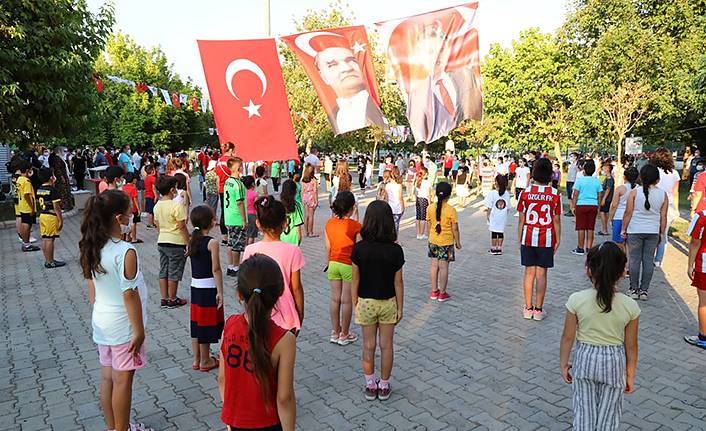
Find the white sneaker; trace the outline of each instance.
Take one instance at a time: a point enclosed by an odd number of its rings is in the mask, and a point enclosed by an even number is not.
[[[534,314],[534,310],[523,307],[523,318],[527,320],[531,320],[533,318]]]
[[[536,321],[541,321],[545,319],[546,317],[546,312],[545,312],[542,310],[533,309],[533,319]]]

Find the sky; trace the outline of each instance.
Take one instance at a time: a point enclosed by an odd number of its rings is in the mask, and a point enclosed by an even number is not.
[[[126,33],[142,46],[160,46],[174,66],[174,70],[184,79],[190,77],[194,83],[205,89],[205,80],[196,41],[198,39],[246,39],[266,37],[265,0],[201,0],[197,2],[188,0],[114,0],[116,16],[115,30]],[[486,54],[491,43],[499,43],[504,46],[509,46],[522,30],[532,27],[539,27],[542,32],[553,32],[562,24],[566,13],[566,0],[480,0],[478,22],[481,56]],[[462,4],[464,0],[349,0],[350,9],[356,18],[354,24],[370,24]],[[329,7],[330,0],[270,0],[271,33],[276,36],[295,33],[294,18],[303,16],[309,9],[321,10]],[[105,0],[88,0],[89,7],[96,12]]]

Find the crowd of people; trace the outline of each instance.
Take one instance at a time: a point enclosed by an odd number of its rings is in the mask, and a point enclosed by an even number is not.
[[[375,185],[371,157],[357,156],[358,193],[354,193],[348,157],[320,156],[315,148],[298,160],[247,163],[237,157],[236,145],[228,143],[219,151],[204,149],[192,159],[187,154],[131,153],[127,146],[116,156],[100,148],[95,155],[75,153],[63,170],[78,176],[84,172],[76,157],[107,168],[82,213],[80,262],[92,306],[93,340],[98,346],[101,375],[100,398],[108,430],[143,431],[151,428],[129,421],[133,374],[149,362],[145,351],[146,283],[140,270],[138,229],[143,213],[147,216],[146,228],[158,230],[160,308],[175,309],[189,303],[178,294],[187,260],[191,267],[190,293],[190,330],[194,371],[217,371],[223,407],[220,419],[232,429],[293,430],[296,420],[294,380],[296,340],[304,324],[305,287],[301,272],[307,261],[299,245],[306,238],[319,237],[314,221],[317,208],[325,200],[331,215],[322,232],[328,260],[326,271],[330,286],[330,343],[346,346],[359,340],[351,322],[362,328],[363,396],[368,400],[387,400],[391,395],[395,326],[403,319],[405,253],[399,243],[400,222],[410,202],[414,203],[416,239],[425,242],[430,264],[430,300],[442,303],[450,300],[449,271],[463,245],[456,206],[466,207],[474,193],[481,196],[490,234],[489,255],[501,256],[510,212],[515,212],[523,276],[523,319],[538,321],[546,319],[547,274],[561,243],[562,216],[575,218],[577,245],[571,253],[585,257],[586,274],[594,286],[568,297],[560,357],[563,379],[573,387],[575,429],[618,429],[623,394],[633,392],[637,366],[638,300],[646,301],[654,269],[662,264],[669,226],[678,216],[680,174],[676,172],[671,151],[658,148],[644,164],[630,159],[617,170],[614,158],[600,159],[571,153],[564,173],[561,163],[534,151],[521,156],[462,158],[449,151],[437,159],[429,155],[387,155],[381,160]],[[39,250],[31,244],[30,231],[38,212],[46,269],[66,265],[53,257],[53,243],[61,230],[65,208],[49,155],[49,167],[36,167],[24,157],[12,158],[12,170],[16,175],[18,233],[24,251]],[[685,337],[686,342],[706,349],[706,204],[706,176],[696,175],[692,196],[693,218],[688,231],[691,239],[687,272],[699,294],[699,334]],[[240,300],[244,312],[225,318],[223,303]],[[360,222],[358,202],[372,186],[375,193]],[[236,280],[237,298],[226,298],[223,291],[228,276]],[[594,230],[598,220],[598,235],[612,238],[595,246]],[[630,290],[619,292],[619,281],[628,274]],[[375,354],[380,347],[380,374],[375,372]],[[199,190],[192,190],[191,175],[199,176]],[[201,193],[204,204],[194,205],[194,193]],[[221,248],[227,249],[227,264],[221,264]],[[562,204],[562,186],[569,204],[566,211]],[[220,343],[219,352],[213,356],[210,345]]]

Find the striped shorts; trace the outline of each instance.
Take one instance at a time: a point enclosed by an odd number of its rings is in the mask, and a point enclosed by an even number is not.
[[[573,409],[574,413],[573,430],[601,430],[618,430],[622,409],[623,396],[626,385],[626,357],[623,345],[609,346],[598,346],[577,342],[574,352],[573,373]]]

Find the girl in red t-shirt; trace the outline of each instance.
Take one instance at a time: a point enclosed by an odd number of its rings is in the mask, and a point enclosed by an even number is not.
[[[296,349],[294,334],[276,325],[270,318],[272,310],[284,289],[284,281],[278,264],[271,258],[262,254],[255,254],[242,263],[239,270],[237,288],[239,299],[244,305],[245,313],[230,316],[225,324],[221,346],[219,376],[219,388],[223,404],[221,419],[231,429],[272,430],[294,431],[296,418],[296,405],[293,383],[294,366]]]

